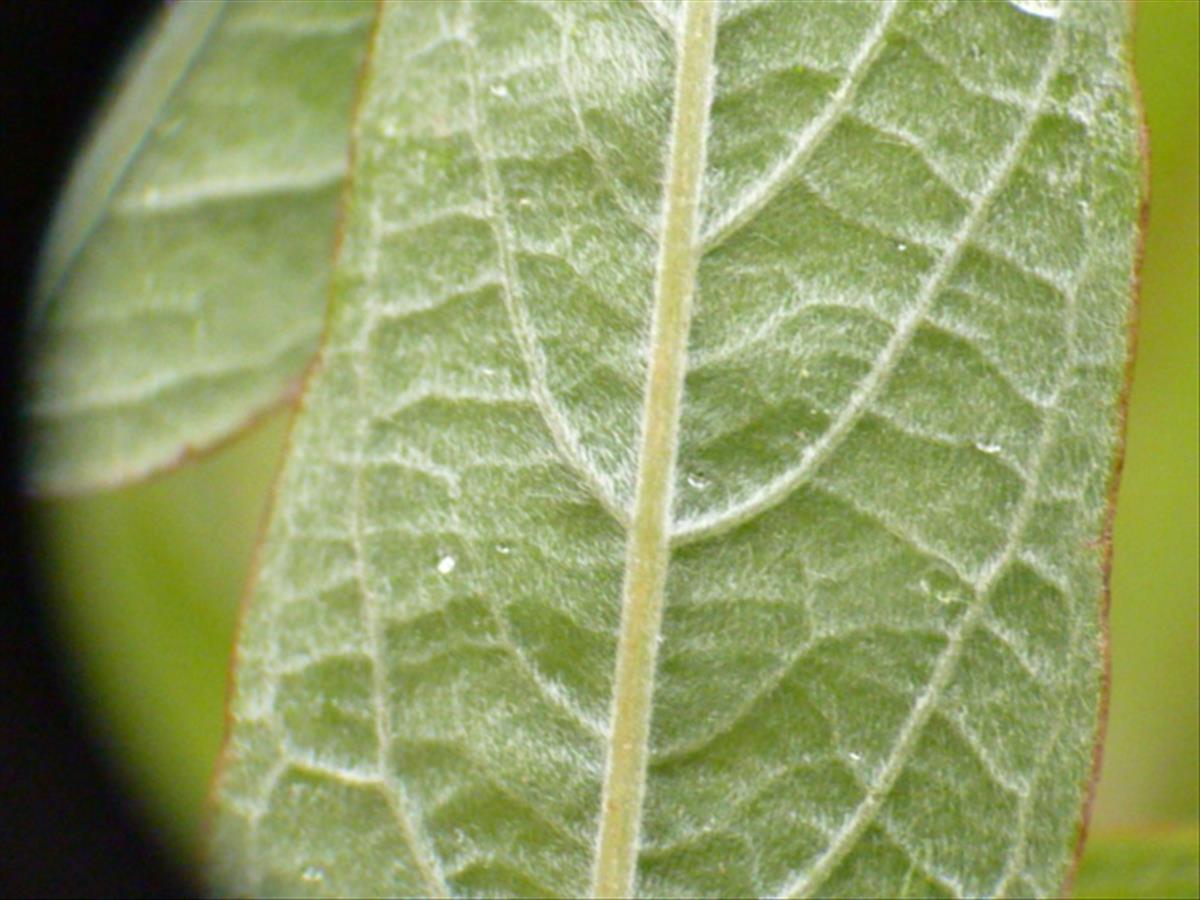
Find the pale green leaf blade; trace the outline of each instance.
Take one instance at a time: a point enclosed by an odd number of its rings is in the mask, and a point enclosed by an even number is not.
[[[1143,833],[1127,833],[1099,834],[1092,837],[1082,858],[1071,896],[1080,900],[1087,898],[1122,900],[1136,898],[1200,898],[1200,835],[1195,825],[1172,829],[1151,829]]]
[[[359,148],[327,346],[296,427],[241,639],[226,764],[218,783],[213,861],[221,889],[249,893],[585,896],[1055,895],[1068,874],[1092,771],[1103,683],[1103,531],[1116,452],[1140,192],[1140,164],[1123,3],[385,4],[355,131]]]
[[[27,414],[33,488],[54,493],[113,485],[151,473],[222,439],[285,395],[312,356],[323,319],[339,192],[345,174],[351,105],[370,18],[369,2],[178,2],[164,9],[126,65],[123,79],[72,174],[47,239],[29,333],[31,384]]]

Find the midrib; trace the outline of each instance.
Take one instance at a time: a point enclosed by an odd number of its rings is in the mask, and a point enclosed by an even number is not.
[[[656,272],[654,302],[634,504],[627,545],[616,666],[592,884],[594,897],[629,897],[633,895],[646,776],[653,688],[669,556],[669,531],[689,323],[698,254],[699,205],[705,162],[705,146],[711,97],[716,26],[716,3],[706,0],[686,4],[678,48],[673,117],[666,166],[662,228]]]

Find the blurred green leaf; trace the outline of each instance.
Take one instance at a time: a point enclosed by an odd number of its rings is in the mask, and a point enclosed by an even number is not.
[[[355,125],[358,151],[327,346],[298,419],[239,647],[232,736],[218,794],[214,865],[220,887],[233,893],[440,895],[1054,895],[1070,864],[1093,759],[1101,681],[1102,532],[1116,444],[1141,168],[1127,65],[1124,3],[731,5],[686,4],[386,4]]]
[[[1090,839],[1079,870],[1071,896],[1077,900],[1088,898],[1106,898],[1110,900],[1124,900],[1128,898],[1195,898],[1200,896],[1200,833],[1194,825],[1190,827],[1156,832],[1098,834]]]
[[[64,637],[73,645],[79,691],[119,769],[138,788],[134,797],[148,811],[156,832],[186,861],[199,858],[202,811],[221,737],[230,645],[270,481],[278,460],[285,422],[277,415],[224,452],[198,461],[165,478],[127,487],[121,491],[46,503],[42,510],[45,533],[51,536],[45,556],[50,581],[66,600],[57,610]]]
[[[166,7],[127,65],[125,77],[74,171],[48,238],[30,330],[32,383],[28,419],[33,487],[52,493],[109,486],[143,476],[215,443],[282,398],[312,356],[324,314],[338,191],[346,170],[347,128],[355,78],[365,42],[370,3],[354,2],[176,3]]]
[[[1115,525],[1112,595],[1112,694],[1104,766],[1096,806],[1097,828],[1195,821],[1200,803],[1200,359],[1200,253],[1198,167],[1200,156],[1200,3],[1143,1],[1136,6],[1137,70],[1150,136],[1150,211],[1141,281],[1137,360],[1131,393],[1126,456]]]

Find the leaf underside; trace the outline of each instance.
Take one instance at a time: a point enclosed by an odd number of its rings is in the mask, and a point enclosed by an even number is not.
[[[31,486],[41,492],[59,493],[116,485],[162,469],[188,454],[214,444],[288,393],[315,351],[326,304],[338,194],[346,172],[347,124],[370,19],[371,3],[177,2],[163,11],[126,67],[128,73],[75,168],[47,239],[29,331],[31,385],[27,412]]]
[[[1103,529],[1116,448],[1141,182],[1123,3],[638,4],[405,2],[382,6],[354,126],[356,154],[327,340],[296,425],[240,641],[226,760],[217,785],[212,871],[221,891],[268,894],[853,896],[1054,895],[1070,867],[1092,768],[1103,683]]]

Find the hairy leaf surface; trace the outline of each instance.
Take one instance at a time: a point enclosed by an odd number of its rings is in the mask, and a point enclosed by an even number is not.
[[[226,764],[218,781],[214,860],[219,887],[234,892],[410,895],[1013,896],[1056,894],[1070,865],[1093,766],[1103,685],[1103,532],[1117,439],[1139,200],[1137,128],[1125,55],[1127,11],[1121,3],[569,3],[389,3],[382,8],[355,126],[357,153],[327,344],[299,415],[241,639]]]
[[[272,404],[294,383],[315,350],[326,304],[338,189],[345,175],[350,107],[370,16],[369,2],[176,3],[163,12],[127,65],[128,76],[100,123],[71,179],[49,235],[31,324],[32,384],[28,411],[34,487],[55,493],[121,483],[163,468],[190,451],[211,445]]]

